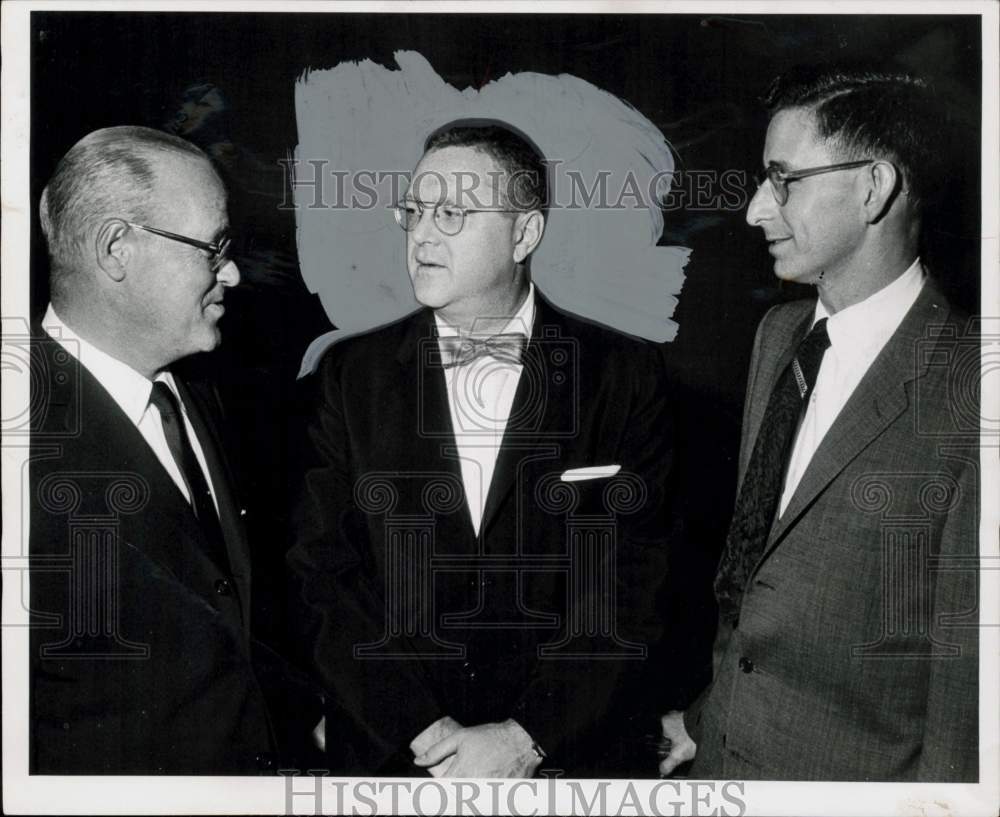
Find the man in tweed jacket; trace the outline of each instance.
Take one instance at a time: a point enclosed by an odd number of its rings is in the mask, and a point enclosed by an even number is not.
[[[816,286],[818,299],[781,305],[768,312],[756,335],[744,414],[740,462],[740,499],[716,583],[722,613],[711,688],[683,716],[671,712],[662,720],[673,751],[660,767],[664,775],[693,755],[692,777],[757,779],[975,781],[978,777],[978,580],[979,343],[933,283],[918,254],[921,217],[934,186],[940,119],[925,83],[907,75],[797,71],[776,80],[767,99],[772,117],[764,150],[765,172],[747,213],[748,223],[763,229],[778,278]],[[778,466],[774,511],[743,507],[748,471],[759,480],[755,444],[774,420],[772,401],[803,337],[824,323],[829,342],[811,386],[800,381],[803,405]],[[765,515],[756,548],[735,521],[757,510]]]

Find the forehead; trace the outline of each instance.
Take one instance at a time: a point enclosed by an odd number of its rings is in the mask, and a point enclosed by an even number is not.
[[[433,150],[424,155],[414,170],[408,192],[410,197],[424,201],[448,200],[469,207],[473,203],[465,197],[474,196],[477,201],[483,201],[496,190],[503,174],[502,168],[487,153],[471,147],[447,147]]]
[[[775,164],[785,169],[803,168],[817,166],[833,162],[829,143],[818,135],[815,117],[811,110],[803,108],[792,108],[778,111],[771,120],[767,132],[763,158],[765,166]]]
[[[187,224],[192,223],[214,228],[226,218],[226,196],[225,189],[219,177],[207,160],[192,156],[165,154],[154,161],[157,179],[155,185],[158,209],[166,214]]]

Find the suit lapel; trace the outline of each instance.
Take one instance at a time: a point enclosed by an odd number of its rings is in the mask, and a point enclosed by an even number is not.
[[[762,350],[760,357],[761,361],[758,365],[761,369],[751,387],[750,402],[750,412],[747,419],[748,427],[744,432],[744,442],[741,449],[741,458],[738,491],[741,486],[749,460],[765,417],[767,406],[773,391],[780,376],[791,362],[797,347],[807,332],[814,313],[812,301],[809,308],[801,319],[791,321],[787,326],[781,328],[774,338],[769,338],[767,342],[770,347],[780,350],[774,357],[766,350]]]
[[[948,314],[944,300],[928,282],[898,329],[886,344],[845,405],[818,447],[785,511],[772,527],[765,556],[777,545],[817,497],[843,469],[888,428],[908,407],[908,399],[905,385],[926,373],[927,360],[918,360],[916,353],[918,340],[925,337],[925,328],[930,320],[944,321]]]
[[[407,452],[402,462],[405,470],[425,472],[436,468],[453,477],[461,488],[462,496],[461,511],[441,518],[438,522],[449,530],[439,530],[439,535],[446,536],[454,543],[474,541],[475,537],[463,481],[448,399],[446,379],[438,351],[436,326],[431,309],[425,309],[415,315],[408,328],[397,353],[400,393],[413,396],[416,407],[416,416],[405,406],[409,419],[403,423],[387,425],[387,432],[391,434],[397,428],[403,433],[397,445],[388,446],[396,452]],[[404,507],[420,508],[424,512],[422,499],[414,495]],[[422,485],[413,485],[414,490],[422,490]],[[453,525],[459,526],[459,531],[454,531]]]
[[[249,547],[233,485],[232,473],[224,453],[218,427],[214,420],[213,412],[209,408],[210,402],[198,394],[196,387],[175,376],[175,383],[187,410],[187,414],[204,454],[218,506],[219,516],[232,575],[238,583],[242,601],[249,600],[250,558]]]
[[[573,416],[579,407],[579,385],[578,368],[581,364],[566,346],[573,341],[565,334],[565,322],[560,314],[548,304],[536,289],[536,308],[531,337],[524,353],[523,366],[485,505],[480,535],[487,531],[516,483],[520,466],[528,458],[535,459],[534,454],[549,459],[545,451],[555,437],[553,430],[576,428],[579,418]],[[562,356],[568,352],[568,365],[564,365]]]
[[[79,366],[82,432],[94,454],[89,467],[95,462],[102,462],[107,467],[137,474],[148,486],[149,498],[141,513],[120,515],[120,529],[124,542],[142,551],[148,557],[185,584],[185,575],[198,571],[218,572],[218,566],[210,559],[204,537],[188,503],[141,434],[110,395],[84,366]]]

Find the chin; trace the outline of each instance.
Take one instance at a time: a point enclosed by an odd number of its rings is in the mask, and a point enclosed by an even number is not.
[[[197,352],[211,352],[220,346],[222,342],[222,333],[217,327],[213,327],[205,332],[198,340]]]
[[[777,278],[783,281],[791,283],[806,284],[814,283],[812,275],[807,271],[783,263],[779,261],[774,264],[774,273]]]
[[[414,281],[414,295],[417,302],[426,307],[437,309],[445,305],[448,301],[445,294],[432,285],[422,285]]]

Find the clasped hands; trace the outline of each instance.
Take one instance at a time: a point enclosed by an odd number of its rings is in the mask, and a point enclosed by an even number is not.
[[[499,723],[486,723],[471,727],[464,727],[448,715],[432,723],[410,743],[416,765],[425,768],[434,777],[477,778],[531,778],[542,760],[533,747],[532,737],[515,721],[510,719]]]

